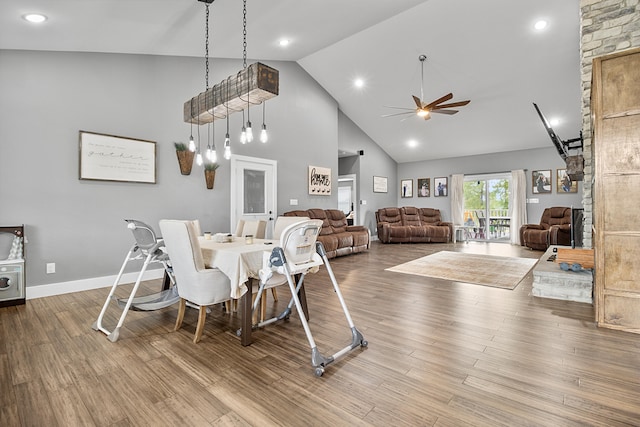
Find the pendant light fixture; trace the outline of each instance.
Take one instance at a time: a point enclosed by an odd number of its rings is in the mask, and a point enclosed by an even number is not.
[[[243,125],[240,139],[243,144],[252,142],[253,136],[250,118],[250,79],[250,75],[249,70],[247,70],[247,24],[246,17],[247,13],[246,4],[247,0],[243,0],[243,68],[247,82],[247,97],[246,101],[247,111],[247,117],[246,128],[244,124],[244,109],[243,112]]]
[[[225,134],[224,157],[230,156],[229,125],[229,114],[242,111],[242,131],[240,137],[240,143],[245,144],[252,141],[254,137],[250,115],[250,106],[262,103],[279,94],[279,75],[278,70],[257,62],[247,66],[247,1],[243,0],[243,68],[238,72],[210,88],[208,84],[208,52],[209,32],[208,28],[209,6],[215,0],[197,0],[206,4],[207,10],[206,46],[207,82],[205,91],[192,98],[183,104],[183,113],[184,121],[189,121],[192,129],[194,121],[200,124],[212,123],[217,119],[227,119],[227,133]],[[211,144],[208,135],[207,140],[205,157],[215,156],[215,128],[213,125],[208,129],[211,136]],[[263,103],[263,122],[260,137],[261,142],[267,142],[265,119],[265,107]],[[189,144],[190,150],[195,152],[197,147],[192,135]],[[246,110],[247,117],[246,122],[244,116]]]
[[[226,130],[224,146],[224,158],[229,160],[231,156],[230,144],[229,127],[229,112],[228,101],[223,105],[225,105],[226,111]],[[229,82],[229,77],[226,80],[226,94],[228,100]]]
[[[198,139],[197,146],[196,159],[196,163],[199,167],[203,165],[203,160],[200,149],[200,128],[199,119],[198,117],[197,126],[197,131]]]
[[[241,112],[243,113],[242,126],[240,137],[240,141],[242,144],[246,144],[247,142],[247,135],[246,128],[244,122],[244,110]]]
[[[213,112],[209,110],[208,97],[205,97],[205,107],[206,111],[211,113],[212,118],[207,127],[207,149],[205,155],[206,159],[213,164],[217,161],[217,154],[215,150],[215,132]],[[205,94],[209,89],[209,14],[209,5],[207,2],[206,7],[205,32]],[[214,104],[215,102],[215,91],[214,93]],[[211,138],[211,144],[210,141],[210,136]]]
[[[260,140],[263,144],[268,142],[268,138],[267,129],[265,121],[265,111],[266,101],[262,103],[263,109],[263,118],[262,129],[260,135]]]
[[[190,152],[195,152],[196,147],[193,135],[193,123],[192,118],[190,121],[190,135],[189,139],[188,148]],[[190,101],[191,113],[191,118],[193,117],[193,99],[192,97]]]

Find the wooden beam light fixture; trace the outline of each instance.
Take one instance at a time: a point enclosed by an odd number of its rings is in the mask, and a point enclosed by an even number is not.
[[[278,70],[258,62],[247,67],[246,56],[246,0],[243,1],[243,69],[234,76],[230,76],[226,79],[210,88],[208,84],[208,7],[215,0],[197,0],[206,4],[207,10],[207,31],[206,40],[207,52],[206,56],[207,64],[207,83],[205,91],[186,101],[183,107],[183,113],[184,121],[188,123],[207,124],[219,119],[225,119],[230,114],[248,109],[253,105],[258,105],[269,99],[278,95],[279,87],[279,75]],[[250,126],[250,122],[246,123]]]
[[[227,106],[229,114],[245,110],[251,105],[257,105],[278,95],[279,91],[279,71],[260,62],[256,62],[251,65],[201,93],[185,102],[183,108],[184,122],[204,124],[227,117]]]

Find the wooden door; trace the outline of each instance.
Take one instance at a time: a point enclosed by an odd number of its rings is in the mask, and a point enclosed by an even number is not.
[[[592,107],[594,131],[593,140],[595,166],[594,211],[596,266],[595,286],[596,318],[599,326],[640,333],[640,272],[638,264],[640,255],[640,49],[633,49],[593,59]]]

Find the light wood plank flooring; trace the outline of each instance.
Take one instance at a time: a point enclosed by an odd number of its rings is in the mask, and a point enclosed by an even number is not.
[[[188,309],[182,330],[172,333],[178,305],[154,312],[130,312],[117,344],[91,329],[109,289],[103,289],[26,301],[26,306],[0,308],[0,426],[281,426],[503,426],[640,425],[640,336],[596,327],[592,305],[531,297],[531,272],[514,291],[387,272],[383,269],[441,250],[450,250],[538,258],[543,253],[497,243],[386,245],[375,242],[369,252],[335,259],[330,261],[356,325],[370,343],[367,349],[357,349],[328,367],[321,379],[313,375],[309,345],[296,313],[286,322],[254,332],[254,344],[243,348],[234,333],[240,321],[238,313],[229,315],[216,306],[208,317],[202,342],[192,343],[198,311]],[[327,356],[350,343],[350,332],[324,268],[306,280],[312,331],[320,352]],[[288,301],[288,290],[279,287],[280,302],[274,303],[269,292],[269,310],[281,309]],[[158,290],[159,280],[145,284],[146,290]],[[115,309],[106,322],[115,322]]]

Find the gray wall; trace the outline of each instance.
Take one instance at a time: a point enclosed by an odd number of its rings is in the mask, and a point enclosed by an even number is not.
[[[578,193],[562,194],[556,193],[556,170],[566,168],[565,164],[549,141],[550,148],[534,149],[517,151],[477,156],[471,156],[422,162],[405,163],[398,165],[398,180],[407,179],[413,179],[414,193],[414,198],[401,198],[398,192],[396,202],[398,206],[406,206],[427,207],[440,209],[444,220],[451,221],[450,197],[416,197],[417,178],[431,178],[431,187],[433,187],[433,177],[448,177],[450,182],[450,174],[464,174],[468,175],[509,171],[516,169],[528,169],[526,173],[528,186],[527,193],[527,198],[539,198],[539,204],[527,204],[527,215],[529,223],[539,223],[544,208],[552,206],[567,206],[582,207],[582,182],[578,182]],[[546,194],[532,194],[532,170],[552,170],[552,193]]]
[[[199,218],[205,230],[228,231],[230,219],[229,161],[221,160],[213,190],[206,189],[202,170],[195,165],[190,176],[180,176],[173,141],[187,141],[190,129],[182,120],[182,103],[204,89],[204,60],[196,58],[133,55],[0,50],[0,160],[0,194],[3,204],[0,214],[0,225],[26,224],[27,284],[31,286],[112,275],[116,274],[133,240],[123,221],[125,217],[140,219],[157,228],[161,218]],[[232,150],[237,154],[278,160],[278,204],[280,213],[287,210],[289,198],[298,198],[302,204],[320,207],[337,206],[338,140],[337,103],[296,64],[291,62],[268,62],[280,71],[280,95],[267,103],[267,123],[271,141],[264,145],[256,143],[241,147],[237,141],[242,114],[231,115]],[[79,181],[78,176],[78,130],[157,141],[157,184],[121,183],[97,181]],[[312,159],[314,165],[332,168],[334,184],[332,197],[308,196],[306,185],[308,159]],[[235,73],[243,66],[239,60],[212,60],[210,86]],[[217,121],[215,130],[220,159],[226,123]],[[256,130],[261,126],[261,108],[253,108],[251,117]],[[44,274],[47,262],[56,262],[57,272],[50,275]]]
[[[346,151],[353,152],[364,151],[364,155],[357,157],[358,169],[357,177],[358,183],[358,192],[357,197],[360,203],[358,214],[360,225],[366,225],[373,235],[377,234],[375,215],[377,209],[394,205],[397,195],[397,163],[345,115],[339,110],[338,117],[339,148]],[[388,193],[373,193],[373,175],[388,177]],[[343,164],[344,171],[341,170],[341,174],[354,173],[355,165],[348,167],[345,162],[349,160],[344,159]]]

